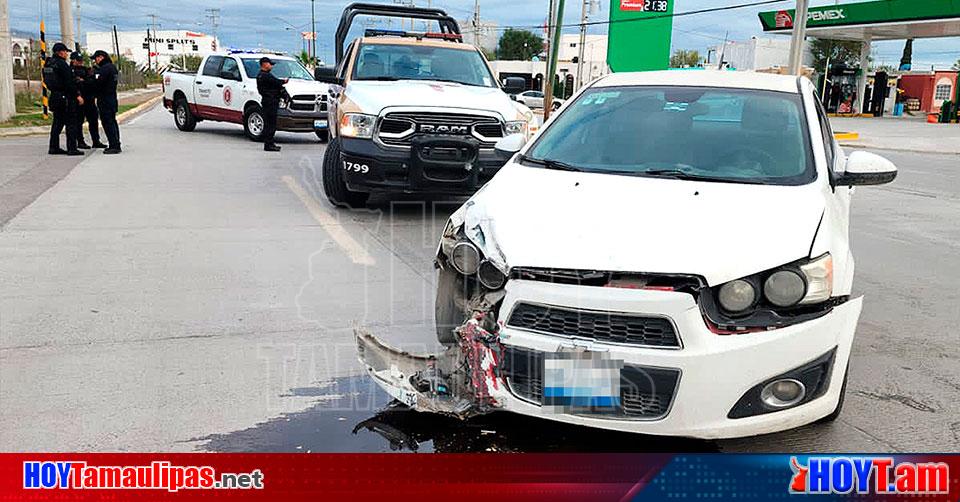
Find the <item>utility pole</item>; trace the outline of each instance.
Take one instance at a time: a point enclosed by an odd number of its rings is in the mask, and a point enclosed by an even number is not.
[[[310,43],[311,51],[310,55],[311,57],[311,61],[317,61],[316,50],[316,29],[315,6],[315,0],[311,0],[311,34]]]
[[[582,0],[582,6],[580,30],[580,35],[578,43],[578,48],[577,77],[576,88],[580,88],[583,84],[582,75],[583,62],[585,51],[586,31],[587,27],[586,23],[588,18],[588,4],[592,6],[592,0]]]
[[[556,0],[557,6],[556,12],[554,18],[554,30],[551,38],[548,65],[549,81],[549,93],[545,93],[544,100],[544,122],[548,119],[552,110],[553,96],[553,83],[557,69],[557,61],[562,29],[565,0]]]
[[[205,10],[205,17],[210,20],[212,31],[212,35],[214,39],[214,44],[217,45],[216,49],[219,50],[219,41],[217,38],[218,28],[220,24],[220,14],[221,10],[218,8],[210,8]]]
[[[75,3],[75,14],[74,12],[76,28],[75,37],[75,50],[79,53],[81,49],[81,45],[80,38],[82,37],[81,26],[81,21],[80,0],[76,0]]]
[[[10,118],[15,112],[15,97],[13,77],[12,56],[12,47],[9,24],[8,0],[0,0],[0,121],[4,121]]]
[[[789,66],[789,73],[793,75],[801,75],[802,69],[803,52],[805,40],[805,35],[808,13],[808,8],[809,0],[796,0],[796,7],[794,17],[790,51]]]
[[[59,0],[60,27],[61,31],[61,42],[65,44],[68,47],[74,47],[73,23],[72,8],[70,0]]]
[[[154,72],[158,69],[159,64],[158,59],[157,41],[158,37],[156,20],[158,16],[155,14],[150,14],[147,16],[151,18],[151,22],[152,44],[154,56]]]
[[[475,0],[475,4],[473,16],[474,38],[474,44],[476,47],[480,47],[480,7],[479,0]]]

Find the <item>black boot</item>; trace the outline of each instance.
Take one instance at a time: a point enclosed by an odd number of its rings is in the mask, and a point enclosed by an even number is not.
[[[121,149],[119,148],[107,148],[103,150],[104,155],[105,154],[117,154],[121,153]]]
[[[82,140],[78,142],[77,147],[79,149],[85,150],[90,148],[92,147],[84,142],[86,141],[82,141]]]
[[[53,155],[62,155],[66,154],[66,151],[60,148],[55,148],[57,149],[50,149],[48,150],[48,154]]]
[[[281,147],[275,144],[270,143],[272,144],[265,144],[264,147],[264,151],[274,152],[278,152],[281,151]]]
[[[71,156],[80,156],[84,155],[84,153],[78,150],[68,150],[67,152],[66,150],[66,155]]]
[[[93,143],[92,147],[96,149],[103,149],[108,148],[108,145],[101,143],[103,142],[98,141]]]

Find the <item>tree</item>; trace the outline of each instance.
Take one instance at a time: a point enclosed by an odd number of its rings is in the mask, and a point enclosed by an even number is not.
[[[296,55],[296,59],[305,66],[310,67],[317,67],[317,58],[311,57],[307,51],[302,51]]]
[[[543,49],[543,39],[539,36],[526,30],[512,29],[507,28],[502,35],[499,41],[497,54],[500,60],[530,60],[535,56],[541,53]]]
[[[171,66],[181,71],[190,72],[198,72],[203,57],[196,55],[180,55],[182,56],[171,58]]]
[[[860,59],[863,43],[859,41],[847,41],[820,39],[812,39],[810,43],[810,48],[813,58],[813,65],[816,72],[823,72],[828,59],[831,65],[838,64],[844,64],[850,66],[859,66]]]
[[[695,50],[676,50],[670,58],[670,67],[676,68],[695,67],[699,65],[701,58],[699,52]]]

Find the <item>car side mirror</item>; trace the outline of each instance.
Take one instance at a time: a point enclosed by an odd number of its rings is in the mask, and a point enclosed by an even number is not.
[[[879,155],[864,151],[854,151],[847,158],[845,170],[836,181],[836,185],[841,186],[881,185],[892,182],[897,177],[898,171],[895,165],[887,159]]]
[[[526,82],[523,78],[519,77],[507,77],[504,83],[503,90],[509,95],[518,94],[526,90]]]
[[[506,157],[510,157],[521,150],[521,149],[525,144],[527,140],[526,135],[517,133],[519,134],[512,134],[504,137],[497,141],[494,147],[495,151],[499,154]]]
[[[343,85],[343,80],[337,77],[335,68],[331,67],[316,67],[314,70],[314,76],[315,80],[325,83],[337,85]]]

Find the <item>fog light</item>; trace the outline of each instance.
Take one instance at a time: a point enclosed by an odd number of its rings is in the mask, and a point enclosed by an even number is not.
[[[485,260],[480,263],[478,270],[478,278],[481,284],[487,288],[493,290],[499,289],[506,283],[506,277],[490,260]]]
[[[760,397],[763,403],[768,406],[774,408],[784,408],[792,406],[798,403],[804,398],[806,391],[804,384],[798,380],[792,379],[779,379],[768,384],[762,389]]]
[[[471,243],[467,241],[459,241],[453,248],[450,256],[450,260],[454,268],[460,273],[464,275],[472,275],[476,273],[478,269],[480,261],[480,254],[477,248]]]

